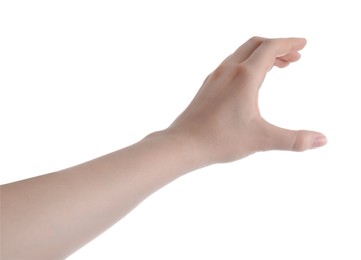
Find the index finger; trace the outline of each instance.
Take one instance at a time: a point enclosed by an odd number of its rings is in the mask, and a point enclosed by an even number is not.
[[[253,68],[265,75],[272,67],[277,57],[281,57],[286,55],[292,52],[302,50],[306,44],[306,40],[303,38],[281,38],[279,39],[269,39],[264,41],[245,61],[244,64]]]

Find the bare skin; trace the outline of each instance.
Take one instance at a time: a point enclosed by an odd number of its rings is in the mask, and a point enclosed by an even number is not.
[[[323,134],[311,131],[296,131],[280,128],[269,123],[261,117],[258,106],[258,96],[259,90],[268,71],[274,66],[282,68],[300,59],[299,51],[304,48],[306,41],[300,38],[270,39],[254,37],[241,46],[207,77],[194,99],[181,115],[166,129],[150,134],[140,141],[128,147],[82,164],[56,172],[0,186],[1,188],[1,259],[63,259],[97,236],[123,217],[147,197],[155,191],[188,172],[216,163],[234,161],[259,151],[276,150],[302,151],[323,146],[327,141]]]

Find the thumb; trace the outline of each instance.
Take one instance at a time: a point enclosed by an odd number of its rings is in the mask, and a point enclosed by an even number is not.
[[[270,150],[277,150],[300,151],[304,151],[310,149],[314,149],[323,146],[327,143],[327,138],[322,134],[318,132],[303,130],[298,130],[298,131],[281,128],[267,123],[267,136],[269,136],[269,140]]]

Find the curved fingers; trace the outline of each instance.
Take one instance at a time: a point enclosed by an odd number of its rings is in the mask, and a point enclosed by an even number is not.
[[[244,62],[244,64],[260,72],[259,74],[266,74],[273,66],[277,60],[281,60],[287,62],[292,62],[297,61],[300,57],[298,51],[304,48],[306,44],[306,40],[302,38],[281,38],[279,39],[268,39],[263,41],[259,46]]]

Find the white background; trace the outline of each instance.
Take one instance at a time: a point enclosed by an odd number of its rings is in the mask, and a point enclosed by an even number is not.
[[[0,5],[0,182],[5,183],[54,171],[74,165],[134,143],[149,133],[167,127],[191,100],[205,78],[223,59],[251,36],[279,37],[300,36],[309,39],[301,61],[283,70],[273,69],[262,87],[260,100],[261,112],[268,121],[287,128],[316,130],[325,133],[330,141],[327,147],[303,153],[273,152],[261,153],[231,164],[216,165],[188,174],[154,194],[116,225],[74,254],[70,259],[361,259],[361,209],[360,122],[360,29],[361,19],[357,1],[266,1],[145,1],[5,1]]]

